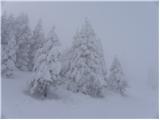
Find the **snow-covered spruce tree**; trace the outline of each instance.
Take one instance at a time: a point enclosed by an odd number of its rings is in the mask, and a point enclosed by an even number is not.
[[[47,38],[42,47],[39,48],[36,53],[35,58],[35,62],[33,70],[34,70],[34,78],[31,83],[30,93],[33,95],[40,97],[47,97],[48,93],[49,94],[51,86],[52,87],[56,87],[58,83],[57,81],[59,80],[58,78],[61,67],[59,60],[60,54],[59,47],[60,45],[59,40],[55,32],[54,27],[53,27],[49,33],[49,34]],[[55,91],[50,91],[53,92]]]
[[[108,88],[113,91],[122,94],[120,95],[125,95],[126,88],[128,85],[125,79],[123,71],[120,63],[118,59],[115,57],[112,64],[110,69],[110,73],[108,81]]]
[[[42,47],[42,46],[45,41],[43,40],[45,40],[44,33],[42,26],[42,24],[40,20],[37,25],[36,24],[34,31],[33,29],[33,34],[32,35],[30,47],[29,52],[29,57],[30,63],[28,67],[29,67],[29,70],[33,70],[34,62],[34,58],[37,50],[41,47]]]
[[[17,46],[16,55],[16,67],[21,70],[24,71],[28,71],[29,69],[30,64],[29,53],[31,41],[31,31],[29,27],[29,25],[28,16],[24,14],[22,14],[16,18],[15,37]]]
[[[1,60],[2,69],[1,72],[2,73],[2,77],[10,78],[13,77],[13,71],[15,68],[15,57],[16,43],[14,37],[14,17],[12,15],[8,16],[7,15],[5,12],[2,16],[1,33],[1,51],[2,49],[1,54],[2,52],[1,57],[2,62]]]
[[[73,46],[71,52],[70,50],[69,62],[68,67],[66,71],[66,76],[68,80],[68,89],[74,92],[79,92],[95,97],[99,97],[103,96],[102,93],[102,89],[105,84],[106,84],[105,79],[104,81],[106,75],[105,64],[102,48],[100,41],[96,36],[96,35],[92,27],[88,21],[89,20],[85,19],[85,22],[80,30],[80,31],[77,32],[74,38]]]

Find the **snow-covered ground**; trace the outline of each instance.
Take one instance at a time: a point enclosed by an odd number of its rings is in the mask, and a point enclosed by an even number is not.
[[[158,95],[157,90],[153,90],[147,87],[142,88],[141,86],[141,90],[133,90],[137,87],[130,87],[128,90],[128,97],[122,97],[116,94],[106,93],[106,98],[94,98],[81,94],[75,94],[67,91],[61,90],[56,91],[59,95],[57,98],[42,100],[35,99],[26,94],[27,85],[30,81],[32,77],[32,74],[28,72],[27,73],[21,72],[16,72],[15,79],[2,79],[2,117],[5,118],[158,118]],[[138,91],[140,92],[133,92]]]

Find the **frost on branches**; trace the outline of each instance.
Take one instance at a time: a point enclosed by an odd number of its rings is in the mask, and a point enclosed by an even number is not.
[[[113,91],[122,94],[120,95],[125,95],[126,87],[128,86],[126,80],[125,80],[123,71],[121,67],[121,65],[118,59],[116,58],[114,58],[113,62],[110,69],[110,73],[108,81],[108,85],[109,89]]]
[[[2,77],[10,78],[13,77],[13,72],[15,68],[15,50],[16,44],[14,36],[14,18],[11,14],[11,16],[8,16],[4,13],[2,16],[2,22],[1,27],[2,27],[1,31],[2,29],[1,38],[2,38],[1,41],[1,47],[2,53],[1,51],[2,55],[1,53],[2,57],[1,55],[2,60],[1,65],[2,65],[2,69],[1,74],[2,72]]]
[[[28,71],[29,69],[30,60],[29,57],[30,44],[31,40],[31,31],[28,24],[29,24],[28,18],[27,15],[23,14],[21,15],[18,17],[17,17],[15,25],[16,25],[15,29],[16,28],[15,32],[16,30],[15,37],[17,46],[16,55],[16,67],[21,70],[24,71]]]
[[[30,93],[33,95],[39,96],[42,97],[48,97],[46,96],[50,93],[50,89],[50,88],[55,87],[57,86],[59,78],[59,73],[61,69],[61,65],[59,61],[60,53],[60,52],[58,49],[60,45],[59,40],[55,32],[54,28],[53,27],[49,33],[48,37],[41,48],[37,50],[35,57],[34,68],[33,67],[34,73],[34,79],[31,83]],[[53,91],[51,91],[51,92],[55,92]]]
[[[106,83],[104,79],[105,79],[106,74],[105,65],[102,48],[100,41],[96,36],[96,35],[90,24],[86,18],[85,22],[80,30],[80,31],[77,32],[74,38],[73,46],[70,53],[69,63],[67,71],[66,76],[68,80],[67,86],[68,89],[74,92],[79,92],[95,97],[99,97],[103,96],[102,93],[102,89],[103,87]]]
[[[43,30],[41,21],[40,20],[33,31],[31,41],[29,53],[29,61],[30,59],[29,70],[33,71],[31,70],[33,70],[34,62],[34,58],[37,50],[41,47],[42,47],[42,46],[45,41],[44,42],[45,39]]]

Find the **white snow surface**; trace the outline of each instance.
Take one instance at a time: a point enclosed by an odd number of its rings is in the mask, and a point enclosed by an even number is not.
[[[22,72],[16,71],[14,79],[2,79],[2,117],[5,118],[158,118],[158,90],[154,90],[149,87],[143,87],[144,85],[140,87],[132,87],[132,84],[128,90],[128,96],[124,97],[120,96],[121,95],[105,92],[106,96],[103,98],[93,98],[89,96],[80,93],[76,94],[62,89],[59,89],[55,92],[59,95],[55,95],[54,98],[40,100],[33,98],[27,94],[26,89],[26,83],[29,84],[32,79],[33,75],[29,72]]]

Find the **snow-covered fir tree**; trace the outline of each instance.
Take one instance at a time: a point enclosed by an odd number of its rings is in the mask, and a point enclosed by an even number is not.
[[[117,57],[115,57],[111,66],[110,70],[110,74],[108,80],[108,87],[109,89],[114,91],[115,92],[122,94],[120,95],[125,95],[125,92],[128,85],[126,80],[125,79],[123,71],[120,63]]]
[[[59,39],[56,33],[55,32],[55,27],[53,27],[49,33],[48,36],[48,40],[46,44],[46,47],[48,47],[48,50],[46,50],[50,52],[47,54],[46,60],[47,58],[47,62],[49,65],[49,69],[51,74],[52,80],[56,85],[57,79],[58,81],[59,74],[61,70],[61,64],[59,60],[60,58],[61,53],[60,50],[60,44]]]
[[[39,21],[37,25],[36,25],[34,30],[33,31],[31,41],[29,52],[29,58],[30,62],[29,66],[29,70],[33,70],[34,62],[34,58],[37,50],[41,47],[42,47],[42,46],[45,41],[43,40],[45,40],[44,31],[43,30],[41,21]]]
[[[31,86],[30,91],[32,95],[37,95],[41,97],[47,97],[47,95],[49,92],[51,87],[56,87],[58,83],[59,78],[58,80],[60,69],[61,69],[61,65],[59,61],[60,53],[59,49],[60,45],[59,40],[55,32],[55,28],[53,27],[49,33],[47,38],[42,47],[39,47],[41,48],[37,50],[35,57],[34,71],[34,78],[32,82],[31,81]],[[52,92],[54,92],[53,90]]]
[[[2,52],[1,57],[2,62],[1,60],[2,69],[1,72],[2,73],[2,77],[6,77],[9,78],[13,77],[13,71],[15,68],[15,56],[16,46],[16,42],[14,36],[14,22],[15,20],[13,16],[12,15],[8,16],[7,15],[5,12],[2,16],[1,33],[1,51],[2,49],[1,54]]]
[[[102,48],[100,41],[96,36],[96,35],[91,25],[88,21],[89,20],[85,19],[85,22],[81,28],[80,31],[78,31],[74,37],[73,47],[72,48],[70,52],[68,67],[66,70],[66,77],[68,80],[68,89],[74,92],[80,92],[94,97],[98,97],[103,96],[102,93],[102,89],[103,87],[106,83],[104,79],[105,79],[106,74],[105,63]]]
[[[15,25],[16,25],[15,30],[16,34],[15,32],[15,37],[17,46],[16,55],[16,67],[21,70],[24,71],[28,71],[29,69],[30,64],[29,53],[31,41],[31,31],[29,27],[29,23],[27,15],[23,14],[21,14],[21,15],[17,17]]]

